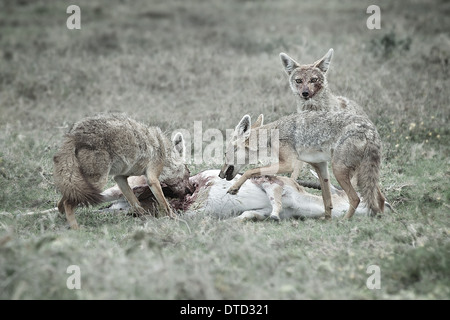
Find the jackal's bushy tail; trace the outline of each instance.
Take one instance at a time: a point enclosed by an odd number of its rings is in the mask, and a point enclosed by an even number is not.
[[[81,204],[86,206],[101,203],[102,199],[101,190],[95,187],[84,177],[78,160],[76,156],[76,148],[75,143],[72,137],[68,136],[59,150],[55,155],[53,159],[54,163],[54,181],[57,188],[63,195],[63,200],[67,200],[74,205]]]
[[[379,176],[381,160],[381,146],[370,141],[365,150],[364,156],[359,169],[358,178],[358,187],[362,195],[371,215],[374,215],[384,210],[384,198],[379,190]]]

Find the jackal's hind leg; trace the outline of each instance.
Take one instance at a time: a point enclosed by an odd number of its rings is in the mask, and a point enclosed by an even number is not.
[[[64,215],[65,214],[64,203],[65,199],[64,197],[58,202],[57,206],[58,210],[61,215]]]
[[[332,164],[333,172],[334,175],[339,184],[346,193],[349,201],[349,208],[345,216],[346,219],[350,219],[353,215],[360,202],[360,198],[353,187],[351,181],[350,169],[345,167],[341,165]]]
[[[379,187],[377,188],[378,196],[378,201],[379,201],[378,205],[381,213],[384,213],[385,202],[386,200]]]
[[[79,227],[75,217],[75,209],[77,205],[72,203],[67,200],[64,200],[63,204],[65,215],[71,229],[75,230],[79,229]]]

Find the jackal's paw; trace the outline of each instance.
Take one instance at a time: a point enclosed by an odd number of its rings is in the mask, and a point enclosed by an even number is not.
[[[270,219],[275,222],[279,222],[280,220],[279,216],[275,215],[276,214],[271,214],[269,218]]]
[[[131,214],[136,217],[141,217],[145,215],[147,213],[145,209],[140,206],[134,206],[131,211]]]
[[[228,191],[226,192],[232,195],[236,195],[238,193],[239,189],[239,188],[234,187],[230,187]]]
[[[174,219],[178,219],[178,215],[171,210],[170,210],[168,214],[169,218]]]
[[[77,223],[76,221],[75,223],[71,223],[67,226],[72,230],[79,230],[80,228],[80,227]]]

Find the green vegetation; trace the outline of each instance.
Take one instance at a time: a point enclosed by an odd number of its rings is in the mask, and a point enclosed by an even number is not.
[[[66,25],[68,1],[50,1],[2,0],[0,9],[0,299],[364,299],[450,299],[450,218],[449,97],[450,21],[447,17],[450,6],[446,1],[417,2],[399,1],[381,4],[381,30],[366,29],[366,5],[352,1],[223,1],[76,1],[81,9],[81,30],[67,30]],[[144,220],[118,214],[94,214],[91,209],[79,209],[77,216],[81,231],[66,230],[66,220],[55,213],[20,217],[20,213],[53,208],[59,199],[52,180],[52,158],[63,136],[73,122],[98,112],[119,111],[170,132],[181,127],[193,131],[194,121],[202,121],[203,128],[232,129],[246,112],[254,117],[263,112],[267,122],[296,111],[296,106],[278,56],[282,50],[303,63],[312,62],[324,55],[331,46],[335,51],[329,75],[329,85],[334,92],[357,101],[367,112],[378,129],[385,145],[381,179],[383,192],[396,211],[379,219],[356,217],[352,221],[335,220],[327,222],[313,220],[253,223],[239,223],[202,216],[176,221],[149,218]],[[81,272],[81,290],[69,290],[66,285],[69,265],[79,265]],[[366,269],[371,265],[380,266],[381,289],[368,290]],[[198,164],[190,166],[193,174],[211,166]]]

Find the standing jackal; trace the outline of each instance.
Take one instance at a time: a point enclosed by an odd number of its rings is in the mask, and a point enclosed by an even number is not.
[[[311,64],[301,65],[285,53],[280,53],[280,58],[282,63],[289,78],[289,84],[292,91],[297,98],[297,111],[323,111],[336,112],[345,111],[364,116],[368,116],[357,103],[342,96],[337,96],[332,93],[328,87],[327,77],[326,77],[333,55],[332,47],[322,58]],[[291,178],[297,178],[302,168],[303,163],[299,161],[295,166]]]
[[[73,212],[78,205],[92,205],[102,202],[101,192],[106,184],[109,175],[113,175],[114,179],[134,210],[139,214],[146,213],[127,183],[127,176],[145,175],[149,186],[156,199],[167,215],[174,218],[174,214],[162,192],[160,181],[166,184],[176,195],[183,196],[189,191],[189,171],[184,163],[185,157],[185,143],[181,133],[177,133],[172,142],[156,127],[148,127],[122,115],[113,115],[109,114],[86,118],[75,124],[66,137],[58,152],[54,155],[54,179],[56,187],[62,194],[62,198],[58,204],[59,211],[65,214],[71,228],[77,229],[78,225]]]
[[[381,145],[378,133],[373,124],[365,117],[360,116],[345,112],[325,112],[305,111],[286,116],[264,126],[262,114],[258,119],[255,125],[251,126],[250,116],[245,115],[236,127],[228,146],[224,164],[219,176],[228,180],[233,179],[242,167],[247,164],[251,153],[263,149],[277,148],[278,162],[268,166],[247,170],[227,192],[236,194],[245,181],[253,177],[263,175],[273,175],[279,173],[291,173],[299,159],[312,165],[319,177],[325,209],[325,218],[331,218],[332,207],[329,175],[327,162],[330,161],[335,178],[346,193],[348,197],[350,205],[345,217],[351,219],[361,200],[350,182],[353,175],[358,177],[358,186],[371,214],[374,215],[384,210],[384,197],[379,188],[379,174],[381,158]],[[271,139],[266,139],[268,145],[255,145],[251,142],[260,141],[258,134],[270,132],[278,129],[278,144],[272,145]],[[245,150],[245,163],[237,163],[235,153],[241,149]]]

